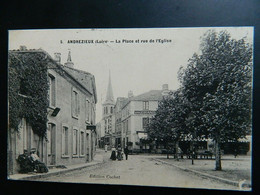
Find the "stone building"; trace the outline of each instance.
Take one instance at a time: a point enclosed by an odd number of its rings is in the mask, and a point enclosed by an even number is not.
[[[144,151],[144,152],[149,150],[149,145],[142,144],[141,139],[146,139],[147,135],[145,130],[145,126],[149,123],[150,119],[155,113],[158,108],[158,104],[162,99],[164,95],[168,95],[169,92],[167,84],[164,84],[162,90],[151,90],[145,93],[135,96],[134,97],[131,91],[128,95],[128,99],[124,103],[121,109],[122,115],[121,121],[122,127],[122,144],[125,148],[126,144],[129,146],[130,150],[139,152],[140,151]]]
[[[95,79],[93,75],[87,72],[75,69],[74,64],[71,59],[71,54],[69,50],[67,61],[63,66],[61,63],[61,53],[55,53],[53,58],[46,52],[42,50],[28,50],[23,47],[23,50],[9,51],[10,54],[15,53],[19,53],[20,61],[23,61],[23,54],[29,54],[38,53],[44,55],[43,63],[48,63],[48,68],[46,74],[48,75],[49,89],[48,93],[49,105],[47,109],[48,114],[47,118],[48,118],[46,133],[46,137],[37,135],[26,118],[20,118],[19,131],[14,131],[13,129],[7,130],[11,133],[8,134],[9,174],[17,173],[19,169],[17,161],[18,156],[26,151],[29,152],[33,149],[35,149],[42,162],[49,166],[64,165],[69,165],[88,162],[92,160],[95,154],[96,140],[95,121],[95,117],[97,98],[96,92]],[[36,59],[34,63],[38,63]]]
[[[123,139],[123,134],[124,132],[122,130],[122,107],[127,100],[127,98],[123,97],[118,97],[116,102],[114,111],[116,112],[114,112],[115,118],[115,145],[118,146],[119,144],[122,145],[124,138]]]

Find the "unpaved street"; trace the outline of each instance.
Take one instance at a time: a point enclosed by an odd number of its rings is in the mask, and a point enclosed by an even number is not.
[[[114,184],[143,185],[146,186],[159,186],[180,187],[199,188],[222,189],[237,189],[236,187],[211,180],[197,176],[192,173],[180,170],[177,168],[152,160],[153,156],[145,155],[130,155],[128,160],[117,161],[113,161],[109,159],[110,153],[103,153],[104,157],[105,163],[93,167],[89,167],[84,169],[52,177],[41,179],[38,180],[43,181],[67,182],[80,183],[91,183]]]

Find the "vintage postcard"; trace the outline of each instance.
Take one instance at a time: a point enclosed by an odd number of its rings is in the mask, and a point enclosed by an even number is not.
[[[205,27],[201,28],[157,28],[101,29],[69,29],[9,30],[8,76],[8,179],[76,183],[114,184],[144,186],[232,190],[251,190],[252,138],[252,113],[253,27]]]

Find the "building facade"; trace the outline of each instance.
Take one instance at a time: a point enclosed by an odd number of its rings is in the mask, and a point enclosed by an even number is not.
[[[47,137],[48,141],[47,144],[46,163],[50,165],[64,164],[65,165],[88,162],[94,158],[96,132],[86,127],[95,125],[95,117],[97,100],[95,82],[94,76],[89,73],[75,69],[69,52],[67,61],[64,65],[60,65],[64,72],[63,75],[58,74],[55,69],[50,69],[48,73],[50,85],[50,108],[49,106],[50,113],[56,108],[60,108],[60,113],[56,116],[48,115],[48,124]],[[60,63],[58,56],[55,57],[57,63]]]
[[[152,90],[148,92],[141,94],[137,96],[133,96],[132,93],[128,94],[128,98],[122,107],[122,118],[121,122],[122,126],[122,136],[121,140],[124,147],[127,145],[129,146],[130,150],[138,152],[142,151],[144,152],[149,151],[149,144],[143,144],[142,139],[147,139],[147,133],[145,130],[145,128],[148,124],[150,120],[155,113],[158,108],[159,101],[161,101],[164,95],[168,95],[169,92],[167,84],[164,84],[162,90]]]
[[[53,59],[49,54],[42,50],[26,50],[8,51],[11,53],[19,53],[22,61],[23,59],[23,54],[29,55],[28,54],[37,52],[45,55],[44,62],[48,64],[48,68],[46,74],[48,75],[49,89],[48,93],[49,107],[47,108],[48,116],[47,128],[45,136],[40,136],[36,133],[34,131],[26,118],[20,118],[19,131],[10,130],[11,133],[8,140],[11,161],[9,175],[19,171],[19,166],[17,162],[18,156],[26,151],[29,153],[31,149],[35,149],[42,162],[49,166],[64,165],[68,165],[88,162],[92,160],[95,154],[96,142],[95,117],[97,99],[96,92],[95,79],[92,74],[79,70],[75,69],[71,57],[70,50],[68,56],[67,61],[63,66],[61,63],[61,57],[60,53],[55,53]]]
[[[123,137],[122,120],[122,107],[127,100],[127,98],[122,97],[118,97],[116,102],[114,111],[116,112],[114,112],[115,118],[115,144],[117,147],[120,143],[121,147],[125,141]]]

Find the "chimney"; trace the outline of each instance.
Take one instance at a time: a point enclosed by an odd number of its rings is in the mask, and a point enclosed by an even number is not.
[[[168,84],[164,84],[163,83],[162,88],[163,91],[168,90]]]
[[[168,95],[170,91],[169,92],[168,85],[169,84],[163,84],[162,87],[162,95],[164,96]]]
[[[20,51],[26,51],[27,49],[27,47],[23,45],[20,46]]]
[[[61,53],[59,53],[55,52],[54,55],[54,59],[57,63],[61,63]]]
[[[133,93],[134,92],[130,90],[128,93],[128,98],[130,98],[134,96]]]

